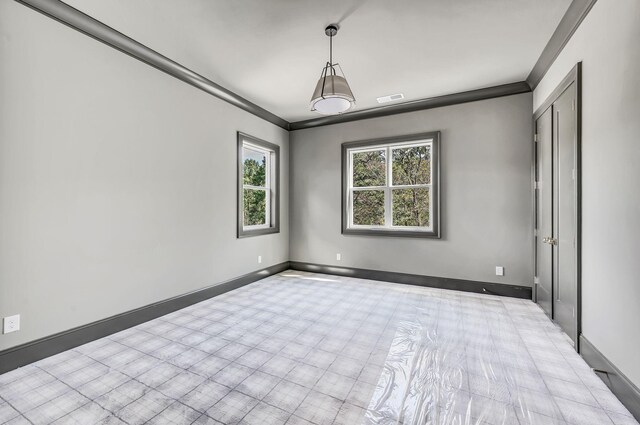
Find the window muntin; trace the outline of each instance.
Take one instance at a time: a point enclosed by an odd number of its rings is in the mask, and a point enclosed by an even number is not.
[[[404,140],[398,138],[386,143],[364,142],[348,143],[342,146],[346,161],[345,168],[345,202],[346,210],[344,214],[343,231],[347,233],[410,235],[408,233],[438,237],[437,184],[437,147],[440,133],[431,133],[422,137],[409,136]]]
[[[238,133],[238,237],[249,236],[279,232],[279,207],[278,203],[279,195],[278,175],[279,171],[279,146],[269,143],[242,133]]]

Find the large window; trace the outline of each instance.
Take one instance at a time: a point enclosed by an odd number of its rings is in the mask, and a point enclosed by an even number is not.
[[[242,237],[279,232],[279,187],[278,183],[279,167],[279,147],[275,145],[239,132],[238,137],[238,237]]]
[[[429,133],[381,140],[345,143],[342,150],[343,160],[343,233],[396,236],[439,237],[439,182],[438,161],[440,132]]]

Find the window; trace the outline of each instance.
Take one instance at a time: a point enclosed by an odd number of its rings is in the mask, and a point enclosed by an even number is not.
[[[430,133],[380,140],[345,143],[342,145],[343,175],[343,234],[350,234],[425,237],[439,237],[439,146],[440,132]]]
[[[240,132],[238,132],[238,237],[244,237],[279,232],[279,147]]]

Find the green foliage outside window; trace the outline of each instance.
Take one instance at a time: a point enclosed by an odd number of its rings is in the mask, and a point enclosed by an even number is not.
[[[262,190],[248,189],[244,189],[244,226],[261,225],[266,224],[266,191]]]
[[[353,223],[357,225],[384,225],[385,219],[384,191],[380,190],[360,190],[353,193]]]
[[[263,154],[261,161],[259,161],[253,158],[244,158],[244,176],[243,181],[244,185],[248,185],[261,187],[265,187],[266,183],[266,158]]]
[[[414,186],[431,184],[431,151],[429,146],[410,147],[391,149],[392,177],[393,186]],[[390,192],[392,208],[392,226],[430,227],[430,189],[426,187],[393,188]],[[364,152],[354,152],[352,157],[353,187],[387,187],[386,172],[387,174],[386,149]],[[384,190],[353,190],[353,225],[381,226],[385,225],[385,207]]]
[[[412,188],[410,189],[394,189],[392,194],[393,198],[393,226],[428,227],[430,215],[429,210],[430,195],[429,188]]]
[[[353,154],[353,187],[359,187],[384,186],[386,183],[386,150],[376,150],[378,151],[364,152],[357,152]]]
[[[426,146],[413,147],[396,149],[392,149],[393,173],[393,185],[415,185],[431,183],[431,160],[430,149]],[[430,192],[428,188],[418,188],[396,189],[392,190],[393,208],[393,226],[401,226],[429,227],[430,219],[429,207],[430,199]]]
[[[261,225],[266,224],[266,190],[256,189],[244,188],[243,193],[243,204],[244,226]],[[243,181],[244,185],[262,187],[266,187],[266,156],[263,154],[258,154],[252,151],[245,150],[245,158],[243,162]]]
[[[392,149],[393,173],[393,185],[406,185],[431,184],[431,160],[430,149],[425,146],[396,149]]]

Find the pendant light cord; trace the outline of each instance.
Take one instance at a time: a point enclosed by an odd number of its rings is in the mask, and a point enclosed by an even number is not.
[[[332,75],[335,75],[335,71],[333,67],[332,52],[332,43],[333,35],[330,35],[330,62],[332,73]]]

